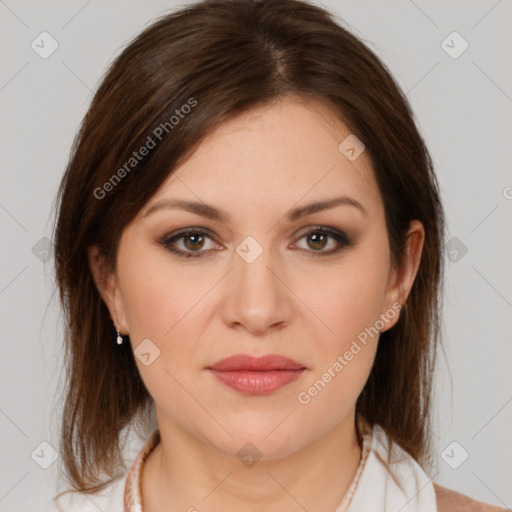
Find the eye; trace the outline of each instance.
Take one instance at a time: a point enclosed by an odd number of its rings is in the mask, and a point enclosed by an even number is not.
[[[299,240],[306,239],[307,246],[304,250],[310,253],[317,253],[312,256],[327,256],[338,253],[344,248],[351,245],[351,243],[346,234],[340,231],[325,227],[318,226],[310,230],[301,236]],[[329,238],[331,241],[331,250],[324,250],[329,244]]]
[[[207,244],[207,240],[213,241],[211,236],[206,232],[202,230],[190,230],[179,233],[172,237],[162,241],[161,242],[168,250],[177,255],[184,258],[196,257],[200,257],[202,253],[207,252],[206,250],[202,250]]]
[[[159,241],[166,249],[180,257],[185,258],[200,257],[205,253],[218,246],[213,242],[213,237],[207,232],[202,229],[189,229],[191,228]],[[330,228],[319,226],[310,230],[302,235],[299,240],[306,239],[308,247],[300,249],[305,253],[309,253],[309,256],[328,256],[339,252],[346,247],[352,245],[346,234],[340,231]],[[329,240],[331,247],[329,250],[323,250],[329,246]],[[208,247],[208,241],[210,241],[210,247]]]

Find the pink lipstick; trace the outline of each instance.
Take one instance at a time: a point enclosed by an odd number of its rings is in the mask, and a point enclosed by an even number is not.
[[[248,355],[238,354],[222,360],[207,368],[219,381],[231,388],[244,394],[253,395],[264,395],[276,391],[285,385],[298,379],[306,368],[301,364],[288,358],[276,355],[268,355],[256,358]]]

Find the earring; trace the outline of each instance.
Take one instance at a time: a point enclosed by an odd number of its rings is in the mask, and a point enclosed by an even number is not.
[[[123,343],[123,338],[118,329],[116,325],[114,323],[115,331],[116,329],[117,340],[117,344],[120,345]]]

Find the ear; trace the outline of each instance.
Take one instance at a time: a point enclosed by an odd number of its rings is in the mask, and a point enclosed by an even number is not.
[[[393,267],[390,272],[385,300],[385,311],[396,310],[398,304],[403,307],[412,288],[420,263],[425,237],[425,233],[423,225],[419,220],[412,220],[409,225],[408,235],[407,233],[405,252],[401,268],[397,268]],[[392,319],[386,322],[386,326],[381,332],[388,330],[396,324],[400,315],[393,315]]]
[[[126,321],[124,310],[120,297],[120,291],[117,284],[116,275],[107,269],[104,256],[96,245],[88,248],[88,259],[91,272],[93,279],[98,290],[109,311],[112,320],[119,330],[121,334],[127,334]]]

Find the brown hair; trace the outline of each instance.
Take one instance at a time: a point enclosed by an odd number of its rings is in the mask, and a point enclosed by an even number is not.
[[[204,0],[164,16],[145,29],[112,63],[95,95],[74,142],[71,157],[58,192],[59,205],[54,239],[56,276],[68,331],[65,341],[66,369],[66,392],[61,429],[61,451],[67,477],[75,489],[90,493],[110,483],[102,478],[125,470],[120,436],[139,419],[145,425],[152,400],[139,375],[129,342],[116,346],[110,314],[95,285],[88,265],[87,247],[98,245],[110,269],[114,272],[120,234],[173,171],[194,151],[208,134],[227,119],[287,95],[322,100],[366,146],[383,200],[393,262],[401,264],[409,221],[416,218],[424,224],[426,238],[416,280],[397,324],[382,334],[373,368],[355,408],[370,425],[379,423],[391,437],[425,467],[431,463],[430,415],[433,371],[440,332],[444,215],[431,159],[414,121],[410,106],[383,63],[334,16],[318,6],[295,0]],[[134,165],[133,152],[144,145],[154,147]]]

